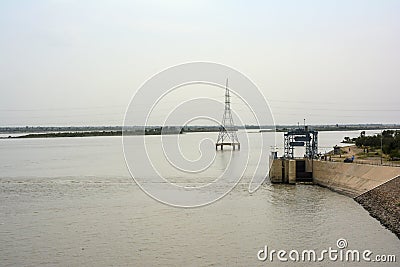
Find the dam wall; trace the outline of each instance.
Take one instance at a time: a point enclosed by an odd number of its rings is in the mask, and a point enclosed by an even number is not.
[[[272,161],[270,172],[270,179],[272,183],[288,183],[293,184],[297,182],[305,181],[304,174],[310,174],[312,183],[322,186],[347,195],[353,197],[360,195],[390,180],[395,177],[400,176],[400,167],[393,167],[372,165],[351,163],[325,161],[305,159],[284,159],[280,158]],[[297,169],[302,165],[302,170]],[[301,160],[304,164],[298,164]]]
[[[322,161],[313,161],[312,167],[313,171],[313,182],[317,184],[345,194],[354,197],[370,190],[400,175],[400,167],[394,167],[360,164],[336,162]]]

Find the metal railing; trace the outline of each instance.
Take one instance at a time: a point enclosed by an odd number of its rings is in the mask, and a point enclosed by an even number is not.
[[[368,165],[383,166],[396,167],[400,167],[400,162],[396,161],[385,161],[381,163],[380,159],[375,161],[376,160],[358,160],[356,159],[351,163]],[[344,162],[344,159],[346,158],[333,158],[329,161],[336,162]],[[350,162],[349,164],[351,164]]]

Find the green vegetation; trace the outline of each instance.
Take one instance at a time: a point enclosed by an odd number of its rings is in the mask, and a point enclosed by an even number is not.
[[[345,139],[340,143],[349,143],[347,144],[355,143],[356,138],[351,138],[347,136],[343,138]]]
[[[366,153],[372,153],[376,155],[377,152],[375,152],[376,149],[380,149],[382,144],[383,153],[387,154],[393,160],[400,160],[400,131],[396,130],[397,131],[391,130],[384,130],[382,134],[377,134],[373,136],[366,136],[365,131],[361,132],[360,136],[355,139],[355,143],[357,147],[368,148],[370,150]]]
[[[355,124],[341,125],[335,124],[337,125],[309,125],[309,129],[311,129],[317,131],[344,131],[363,130],[367,130],[388,129],[400,129],[400,125],[396,124],[391,125],[387,124]],[[298,126],[290,125],[276,125],[276,132],[284,132],[301,127],[302,129],[303,125]],[[352,140],[349,138],[342,143],[352,143]]]
[[[94,131],[92,132],[67,132],[49,133],[45,133],[29,134],[21,136],[13,137],[14,138],[43,138],[64,137],[83,137],[104,136],[121,136],[122,132],[123,131]]]
[[[67,132],[45,133],[36,133],[13,137],[10,136],[9,138],[45,138],[68,137],[84,137],[107,136],[122,136],[122,132],[123,131],[120,130],[116,131],[97,131],[75,132]],[[161,128],[156,128],[158,129],[146,129],[144,134],[147,135],[160,135],[161,133]],[[125,131],[124,134],[127,135],[143,135],[143,132],[137,131]]]
[[[68,137],[84,137],[107,136],[122,136],[122,130],[114,130],[108,131],[105,130],[101,131],[84,131],[62,132],[38,133],[32,133],[24,135],[18,136],[10,136],[6,138],[45,138]],[[140,129],[136,129],[124,130],[124,135],[150,135],[173,134],[181,134],[182,130],[178,127],[170,127],[166,126],[165,128],[161,127],[149,127],[144,129],[146,130]]]

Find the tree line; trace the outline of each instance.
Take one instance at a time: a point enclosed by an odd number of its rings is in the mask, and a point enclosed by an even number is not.
[[[383,153],[389,155],[392,160],[400,160],[400,130],[385,130],[380,134],[376,134],[372,136],[366,136],[364,131],[361,132],[359,137],[355,138],[355,143],[357,147],[369,147],[375,149],[380,149],[382,144],[382,149]]]

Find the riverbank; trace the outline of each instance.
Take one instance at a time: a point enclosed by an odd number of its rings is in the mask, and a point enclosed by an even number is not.
[[[371,190],[354,198],[361,205],[368,211],[370,215],[380,221],[382,225],[383,225],[393,232],[400,240],[400,176],[395,178]]]
[[[71,137],[92,137],[115,136],[119,136],[126,135],[124,136],[143,135],[150,135],[173,134],[178,134],[181,132],[165,131],[161,130],[163,129],[147,129],[144,131],[126,131],[122,132],[122,130],[114,131],[90,131],[68,132],[62,132],[40,133],[33,133],[15,136],[0,137],[2,139],[11,139],[32,138],[48,138]]]
[[[380,149],[378,150],[369,149],[358,147],[355,145],[349,145],[341,147],[337,147],[337,154],[335,154],[333,150],[325,154],[331,160],[329,161],[343,162],[345,158],[350,158],[354,156],[353,164],[354,163],[362,164],[379,165],[392,166],[396,166],[400,167],[400,161],[391,160],[390,156],[386,154],[382,154]]]
[[[143,126],[124,126],[119,126],[22,126],[4,126],[0,127],[0,139],[9,138],[15,138],[25,136],[21,138],[31,138],[72,137],[101,136],[112,136],[121,135],[121,131],[124,130],[124,134],[128,132],[131,135],[143,135]],[[350,125],[310,125],[311,129],[323,132],[336,131],[374,130],[395,129],[400,129],[400,124],[360,124]],[[211,126],[205,126],[187,125],[182,127],[178,126],[145,126],[146,134],[153,135],[157,135],[161,133],[161,129],[163,129],[163,134],[180,132],[180,133],[203,132],[219,132],[221,127],[217,125]],[[259,126],[253,125],[247,125],[243,126],[237,126],[239,130],[257,130],[260,132],[284,132],[290,129],[298,128],[298,125],[263,125]]]

